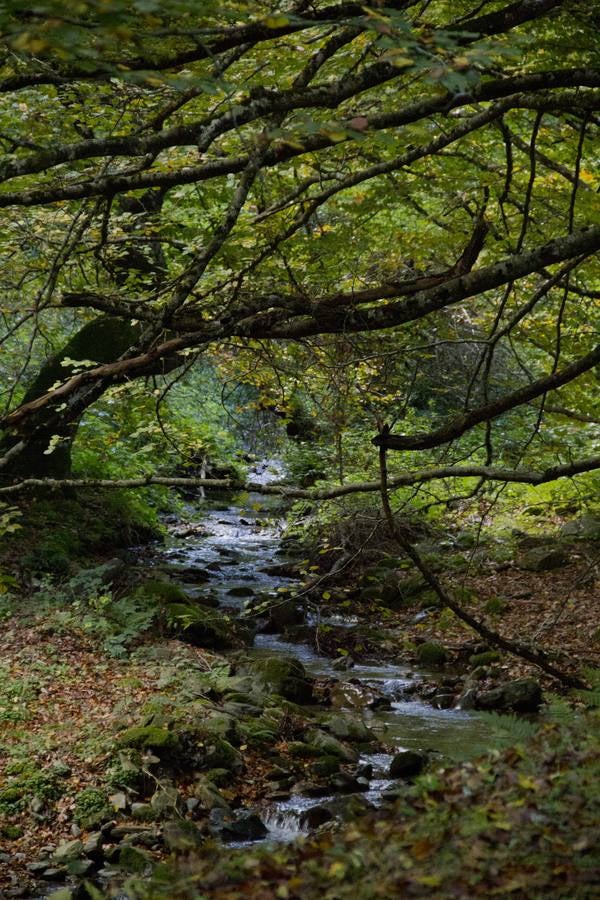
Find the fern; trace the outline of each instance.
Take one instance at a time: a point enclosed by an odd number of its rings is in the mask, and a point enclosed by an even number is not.
[[[479,715],[490,726],[490,738],[498,749],[527,741],[537,734],[539,727],[539,722],[531,721],[513,714],[501,714],[494,712],[483,712]]]

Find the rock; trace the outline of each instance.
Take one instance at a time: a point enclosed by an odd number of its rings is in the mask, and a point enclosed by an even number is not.
[[[369,781],[365,778],[358,778],[343,772],[339,772],[331,778],[329,783],[332,789],[337,793],[355,793],[365,791],[369,789]]]
[[[458,709],[467,710],[471,710],[476,708],[477,696],[477,690],[473,687],[469,687],[460,696],[456,705]]]
[[[172,784],[166,783],[161,783],[151,798],[150,804],[158,817],[172,816],[178,812],[183,812],[184,804],[179,792]]]
[[[355,683],[348,681],[344,681],[333,684],[329,690],[329,701],[332,706],[340,708],[353,708],[360,709],[368,707],[375,701],[376,697],[375,693],[372,688],[366,686],[360,683]]]
[[[84,847],[82,842],[78,838],[59,845],[52,855],[52,861],[57,864],[63,865],[74,859],[81,857],[84,853]]]
[[[216,809],[220,809],[227,813],[231,812],[229,804],[214,785],[210,781],[204,780],[199,782],[195,785],[194,790],[203,808],[209,811]]]
[[[61,867],[48,867],[41,873],[41,877],[45,880],[50,881],[63,881],[66,877],[66,870]]]
[[[210,710],[208,714],[199,723],[199,727],[208,739],[213,738],[221,738],[230,741],[237,739],[237,728],[236,719],[228,713],[217,710]]]
[[[219,810],[213,810],[210,817],[212,829],[221,834],[223,838],[231,840],[260,840],[268,834],[268,830],[257,814],[251,811],[244,810],[234,817],[225,815]]]
[[[496,651],[487,650],[482,652],[472,654],[469,658],[469,662],[471,667],[475,668],[479,666],[487,666],[500,661],[502,657],[500,653]]]
[[[138,726],[128,729],[118,737],[116,743],[118,747],[150,748],[159,752],[172,751],[177,750],[179,746],[176,735],[164,728],[149,725],[147,726]]]
[[[233,597],[241,598],[252,597],[255,595],[255,590],[249,586],[245,585],[239,585],[231,588],[227,591],[227,595]]]
[[[186,601],[199,604],[206,607],[215,608],[219,606],[218,596],[211,591],[199,586],[190,584],[181,584],[184,593],[183,602]]]
[[[393,758],[390,765],[389,772],[390,778],[397,778],[410,779],[418,775],[424,768],[428,761],[427,755],[422,751],[405,750],[397,753]]]
[[[564,548],[553,546],[541,546],[532,548],[520,556],[516,563],[518,567],[525,570],[538,572],[550,570],[568,565],[569,560],[569,556],[567,552]]]
[[[127,809],[128,804],[128,800],[127,795],[123,792],[118,792],[109,796],[109,802],[113,808],[117,811],[123,811]]]
[[[331,667],[337,671],[347,671],[355,667],[355,663],[351,656],[347,655],[346,656],[342,656],[334,661]]]
[[[138,802],[131,805],[131,815],[134,820],[146,822],[154,821],[156,817],[155,811],[151,805],[147,803],[142,803]]]
[[[101,852],[103,841],[103,836],[101,832],[97,831],[89,834],[83,845],[83,851],[86,856],[89,856],[94,858],[100,854]]]
[[[442,710],[447,709],[451,709],[454,704],[454,695],[449,693],[436,693],[434,700],[434,704],[436,708]]]
[[[339,739],[353,742],[368,743],[375,741],[376,738],[372,731],[366,726],[362,720],[342,713],[338,713],[327,718],[324,723],[325,726],[329,732]]]
[[[417,660],[421,665],[429,667],[439,667],[444,665],[448,659],[448,654],[444,646],[438,642],[434,641],[427,641],[417,646],[416,653]]]
[[[209,740],[211,741],[205,746],[205,765],[209,768],[223,768],[229,771],[238,773],[242,771],[244,767],[242,755],[227,741],[219,738]]]
[[[255,676],[259,684],[265,688],[295,703],[310,703],[313,698],[313,679],[309,677],[302,663],[293,657],[269,657],[250,661],[249,667]]]
[[[542,691],[538,682],[531,678],[521,678],[487,691],[479,692],[476,697],[476,708],[484,710],[508,710],[518,712],[537,712],[542,702]]]
[[[358,762],[358,753],[339,740],[334,736],[319,729],[310,731],[307,735],[307,739],[309,743],[324,755],[335,756],[346,762]]]
[[[312,831],[334,818],[332,811],[325,805],[317,805],[302,812],[299,817],[299,823],[300,827]]]
[[[120,825],[113,825],[110,830],[109,836],[111,841],[118,842],[126,838],[130,843],[135,841],[141,836],[146,837],[153,842],[158,841],[159,833],[157,827],[147,825],[125,824]]]
[[[301,795],[309,797],[325,797],[333,791],[330,785],[323,784],[310,781],[298,781],[293,787],[291,793],[295,795]]]
[[[62,778],[69,778],[72,774],[72,769],[69,765],[62,761],[54,761],[51,766],[51,774],[57,777]]]
[[[89,874],[95,868],[95,864],[91,859],[83,858],[71,860],[67,865],[67,870],[68,874],[79,878],[82,878]]]
[[[327,776],[332,775],[338,772],[340,767],[340,759],[336,756],[325,756],[316,760],[311,766],[311,772],[318,776]]]
[[[131,874],[144,874],[153,867],[153,858],[147,851],[134,847],[129,844],[119,846],[116,860],[110,859],[116,862],[121,870]]]
[[[218,610],[188,603],[174,603],[167,606],[167,617],[175,635],[181,640],[196,646],[222,649],[236,647],[251,643],[254,635],[249,627],[230,620]]]
[[[164,842],[167,848],[172,851],[190,851],[199,848],[203,842],[203,837],[201,832],[195,824],[185,820],[180,819],[176,820],[171,820],[165,823],[163,831]]]
[[[569,539],[576,539],[594,541],[600,540],[600,515],[586,514],[570,522],[566,523],[561,527],[560,532],[561,537]]]
[[[280,633],[295,625],[301,624],[304,620],[303,612],[295,602],[291,600],[278,600],[267,609],[268,620],[264,629],[265,633]]]

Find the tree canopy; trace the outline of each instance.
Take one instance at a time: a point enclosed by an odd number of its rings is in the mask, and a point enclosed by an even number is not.
[[[3,396],[1,458],[5,491],[18,490],[24,478],[70,474],[70,448],[83,413],[107,392],[130,390],[139,379],[174,380],[197,359],[224,360],[263,400],[290,418],[290,396],[311,380],[312,398],[341,441],[351,418],[388,450],[403,452],[400,484],[458,475],[533,483],[596,469],[599,284],[597,251],[600,247],[597,165],[600,60],[592,4],[567,0],[526,0],[517,3],[432,0],[362,4],[338,2],[173,3],[82,0],[67,15],[61,3],[4,4],[2,23],[0,206],[4,209],[1,288]]]

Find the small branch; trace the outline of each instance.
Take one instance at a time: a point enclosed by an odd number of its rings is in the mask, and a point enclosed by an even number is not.
[[[411,560],[426,581],[438,596],[442,604],[453,612],[457,617],[471,628],[487,642],[532,663],[562,683],[573,688],[586,689],[588,685],[576,676],[563,672],[550,663],[543,652],[520,642],[509,640],[491,629],[462,608],[450,595],[437,577],[424,562],[421,556],[396,526],[389,500],[385,434],[387,426],[383,427],[379,453],[380,469],[380,488],[383,511],[392,537]]]

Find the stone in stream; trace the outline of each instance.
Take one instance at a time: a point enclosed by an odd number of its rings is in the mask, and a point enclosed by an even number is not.
[[[424,768],[428,762],[428,758],[427,754],[421,751],[405,750],[397,753],[392,759],[389,770],[389,774],[391,778],[397,778],[410,779],[417,776]]]
[[[209,818],[209,827],[213,834],[219,835],[227,840],[260,840],[268,834],[268,830],[258,815],[250,810],[244,810],[234,814],[229,814],[219,809],[212,809]]]

